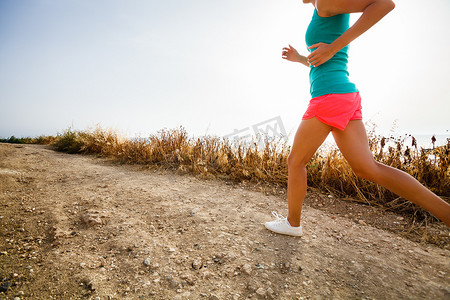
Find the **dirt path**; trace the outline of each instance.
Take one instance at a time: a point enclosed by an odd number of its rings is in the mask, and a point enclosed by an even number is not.
[[[213,180],[205,181],[192,176],[160,171],[140,171],[134,166],[117,166],[95,157],[57,153],[44,146],[0,144],[0,223],[1,227],[0,254],[2,289],[8,290],[0,294],[0,299],[137,299],[363,299],[450,299],[450,251],[427,244],[420,244],[385,231],[307,206],[303,213],[304,236],[300,238],[272,234],[261,224],[272,219],[271,210],[286,213],[285,196],[274,196]],[[442,234],[450,234],[447,227]]]

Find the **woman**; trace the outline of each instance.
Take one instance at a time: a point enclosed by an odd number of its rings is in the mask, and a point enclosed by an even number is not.
[[[277,233],[296,236],[302,235],[302,227],[300,222],[302,205],[306,194],[307,184],[306,165],[317,149],[323,142],[331,131],[338,147],[357,175],[380,185],[424,208],[450,226],[450,205],[426,188],[410,175],[402,171],[382,164],[375,161],[370,150],[361,112],[361,100],[357,87],[348,79],[347,64],[347,52],[348,44],[374,25],[396,6],[391,0],[303,0],[304,3],[311,3],[315,7],[313,16],[306,33],[306,42],[311,53],[306,57],[301,55],[291,46],[283,49],[282,58],[294,62],[298,62],[310,67],[310,78],[312,98],[299,126],[288,159],[288,217],[282,217],[274,212],[277,220],[265,223],[266,228]],[[349,13],[362,12],[360,18],[349,29]]]

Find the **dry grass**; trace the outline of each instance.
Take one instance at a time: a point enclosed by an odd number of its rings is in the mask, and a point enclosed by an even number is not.
[[[41,143],[51,143],[56,150],[72,153],[94,154],[128,164],[140,164],[198,174],[208,177],[215,177],[239,182],[246,181],[270,184],[280,187],[287,187],[287,158],[291,148],[282,140],[266,139],[264,149],[259,149],[255,140],[248,146],[232,143],[225,139],[214,136],[205,136],[198,138],[190,138],[183,127],[171,130],[160,130],[156,135],[131,140],[123,137],[115,131],[98,127],[84,131],[66,130],[55,137],[41,137]],[[322,147],[314,156],[308,165],[308,185],[344,199],[380,206],[393,211],[414,215],[417,221],[434,222],[434,217],[415,205],[397,196],[384,188],[373,183],[357,177],[343,157],[337,149]],[[374,129],[368,131],[370,148],[376,160],[387,165],[400,169],[412,175],[428,188],[449,202],[450,195],[450,140],[446,145],[427,150],[417,147],[414,137],[384,137],[376,134]],[[406,139],[412,139],[412,144],[406,144]]]
[[[40,136],[36,138],[27,137],[23,138],[17,138],[13,136],[9,137],[11,138],[5,139],[0,139],[0,143],[4,143],[25,144],[37,144],[48,145],[53,143],[58,138],[51,136]]]

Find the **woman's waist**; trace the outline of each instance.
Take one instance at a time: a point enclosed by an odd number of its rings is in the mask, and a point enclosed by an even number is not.
[[[310,75],[311,82],[316,81],[349,81],[349,73],[346,68],[334,68],[320,69],[320,65],[319,68],[311,68]]]
[[[327,94],[337,94],[350,93],[359,92],[359,91],[355,84],[349,81],[326,81],[322,82],[316,82],[311,84],[310,91],[312,98]]]

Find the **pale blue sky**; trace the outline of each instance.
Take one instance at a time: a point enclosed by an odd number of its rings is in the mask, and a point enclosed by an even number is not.
[[[0,0],[0,137],[54,135],[71,126],[82,130],[99,124],[104,128],[114,128],[127,135],[144,137],[163,128],[185,127],[190,136],[208,134],[220,136],[279,116],[291,140],[310,99],[307,67],[281,60],[281,49],[291,43],[301,54],[307,54],[304,35],[313,12],[313,6],[292,0],[263,1],[259,0],[194,0],[134,1],[88,0]],[[396,132],[442,134],[450,129],[450,57],[450,20],[450,0],[397,0],[395,9],[379,23],[350,45],[349,75],[360,90],[363,101],[363,117],[376,123],[380,131],[390,131],[396,120]],[[351,16],[354,23],[359,14]]]

